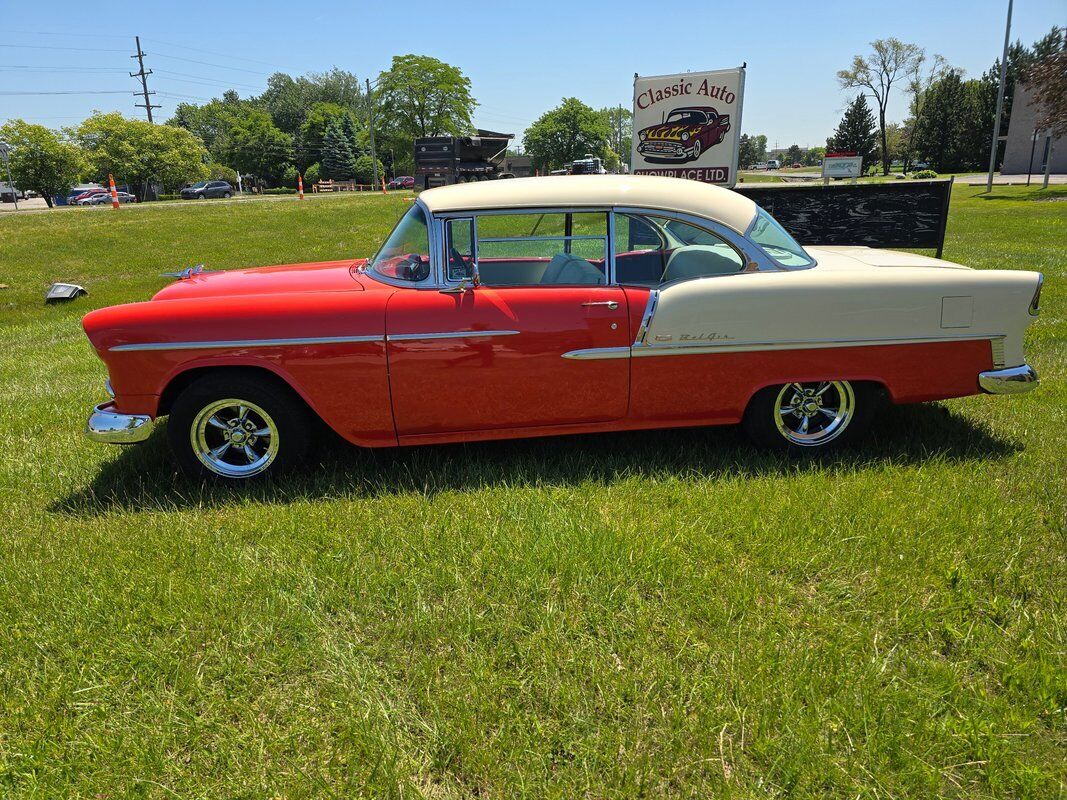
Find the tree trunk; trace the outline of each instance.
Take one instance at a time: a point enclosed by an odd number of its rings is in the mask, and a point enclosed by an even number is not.
[[[879,118],[881,137],[882,152],[883,176],[889,175],[890,169],[890,158],[887,145],[886,118],[885,107],[883,104],[880,108]]]
[[[46,205],[49,209],[53,208],[53,199],[51,194],[44,191],[38,190],[38,193],[45,199]]]

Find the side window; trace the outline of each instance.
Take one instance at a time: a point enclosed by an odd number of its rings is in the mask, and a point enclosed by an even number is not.
[[[583,285],[602,285],[606,283],[607,214],[603,212],[558,212],[560,213],[480,215],[477,221],[477,260],[481,282],[489,286]]]
[[[458,281],[471,278],[472,274],[471,265],[474,259],[474,221],[470,218],[450,219],[445,222],[447,277],[448,281]]]
[[[616,274],[619,282],[653,286],[680,280],[736,274],[745,270],[745,261],[739,252],[724,239],[711,231],[676,220],[646,215],[617,215]]]

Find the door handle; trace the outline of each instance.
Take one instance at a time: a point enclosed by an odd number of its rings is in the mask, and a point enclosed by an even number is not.
[[[598,306],[605,306],[613,311],[618,308],[618,301],[588,301],[581,304],[585,307]]]

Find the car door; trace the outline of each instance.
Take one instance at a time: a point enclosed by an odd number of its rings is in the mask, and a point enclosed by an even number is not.
[[[582,259],[576,251],[579,240],[590,251],[607,252],[606,214],[602,233],[582,237],[569,229],[541,236],[481,237],[477,249],[472,245],[474,225],[471,219],[449,220],[444,224],[445,252],[449,253],[446,291],[408,290],[395,293],[387,306],[387,347],[395,423],[399,437],[511,428],[523,428],[604,422],[622,418],[627,413],[629,393],[629,336],[627,300],[621,288],[606,284],[607,258]],[[454,281],[463,281],[475,259],[485,275],[480,286],[463,288]],[[621,356],[617,358],[582,358],[589,350]],[[506,220],[481,228],[508,228]]]

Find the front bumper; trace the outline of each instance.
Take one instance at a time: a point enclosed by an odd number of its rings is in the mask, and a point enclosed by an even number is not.
[[[114,410],[114,401],[109,401],[95,407],[87,422],[86,435],[95,442],[115,444],[132,444],[142,442],[149,437],[154,426],[153,419],[149,415],[123,414]]]
[[[1027,364],[1015,367],[983,372],[978,375],[979,386],[986,392],[994,394],[1018,394],[1031,391],[1039,385],[1039,379],[1035,370]]]

